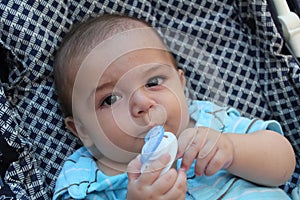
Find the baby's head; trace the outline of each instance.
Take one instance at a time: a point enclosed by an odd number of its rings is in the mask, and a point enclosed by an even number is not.
[[[140,152],[144,143],[143,139],[149,129],[157,124],[162,124],[166,130],[178,134],[188,125],[189,117],[186,100],[184,94],[185,80],[183,70],[177,69],[174,59],[156,32],[145,22],[132,18],[114,15],[105,15],[90,20],[78,26],[69,33],[64,40],[61,47],[56,56],[55,67],[55,84],[66,116],[65,123],[70,130],[81,139],[83,143],[93,154],[98,159],[102,159],[114,163],[127,163]]]
[[[56,85],[60,85],[57,88],[64,112],[66,116],[72,115],[72,105],[71,103],[72,89],[74,82],[75,77],[78,70],[85,57],[98,45],[105,40],[114,35],[118,33],[123,32],[127,30],[149,26],[149,25],[142,21],[140,21],[134,18],[130,18],[126,16],[115,15],[111,15],[107,14],[99,17],[91,18],[84,22],[76,24],[71,29],[63,39],[62,43],[58,51],[55,56],[55,81]]]

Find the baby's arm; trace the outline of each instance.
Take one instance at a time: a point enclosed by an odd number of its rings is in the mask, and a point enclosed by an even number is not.
[[[227,168],[228,171],[236,175],[257,183],[270,186],[276,186],[281,185],[289,179],[293,172],[295,167],[295,159],[294,152],[291,145],[287,139],[283,136],[273,131],[266,130],[262,130],[249,134],[242,135],[236,134],[224,134],[224,136],[230,139],[233,145],[234,151],[233,161],[231,165]]]
[[[207,175],[211,175],[223,168],[227,169],[230,173],[256,183],[271,186],[277,186],[283,184],[290,177],[294,170],[295,164],[295,159],[293,150],[290,144],[285,137],[275,132],[266,130],[262,131],[258,131],[250,134],[238,134],[224,133],[222,134],[212,129],[205,127],[199,127],[185,130],[178,139],[179,148],[178,157],[182,157],[182,167],[188,169],[195,158],[196,160],[195,173],[200,176],[203,172]]]
[[[145,172],[141,174],[140,172],[142,164],[141,164],[139,156],[130,162],[128,166],[128,184],[127,199],[162,199],[171,200],[176,199],[180,200],[185,198],[187,188],[186,181],[186,175],[184,170],[179,170],[178,173],[175,169],[171,169],[161,176],[159,175],[163,169],[168,163],[170,159],[170,154],[164,154],[151,164]]]

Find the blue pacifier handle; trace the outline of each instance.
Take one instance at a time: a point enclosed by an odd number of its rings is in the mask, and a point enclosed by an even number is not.
[[[147,162],[152,155],[155,151],[161,142],[163,138],[164,134],[164,130],[163,126],[159,125],[158,125],[149,130],[145,138],[144,137],[145,143],[143,147],[141,158],[141,162],[143,163]]]

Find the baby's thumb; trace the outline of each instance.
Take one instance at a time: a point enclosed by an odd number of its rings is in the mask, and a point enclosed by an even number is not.
[[[135,180],[140,176],[141,168],[142,164],[140,160],[140,156],[139,154],[136,158],[131,161],[130,162],[127,167],[127,171],[128,179],[129,181],[134,180]]]

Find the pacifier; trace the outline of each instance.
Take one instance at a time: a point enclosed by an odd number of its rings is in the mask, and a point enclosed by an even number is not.
[[[170,154],[171,158],[169,162],[162,171],[160,175],[161,175],[167,172],[171,167],[176,157],[177,152],[178,148],[177,139],[175,135],[173,133],[169,132],[165,132],[163,126],[159,125],[157,125],[150,129],[144,139],[145,143],[142,149],[141,158],[142,165],[141,169],[141,173],[143,173],[148,167],[151,163],[157,159],[162,155],[166,153]]]
[[[158,104],[154,104],[149,110],[147,114],[148,115],[145,115],[144,119],[148,125],[152,126],[155,125],[161,125],[165,123],[167,118],[167,113],[165,109],[162,105]]]

